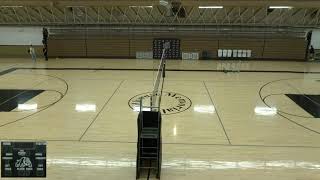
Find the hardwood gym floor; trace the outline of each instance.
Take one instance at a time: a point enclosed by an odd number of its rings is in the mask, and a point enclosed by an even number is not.
[[[167,61],[168,70],[164,86],[162,135],[163,139],[163,159],[161,179],[168,180],[209,180],[213,179],[236,180],[242,179],[277,180],[288,180],[297,179],[301,180],[320,179],[320,121],[319,116],[320,98],[320,64],[313,62],[280,62],[270,61],[264,62],[254,61],[248,62],[196,61]],[[97,179],[120,180],[135,179],[135,172],[137,129],[136,124],[137,115],[134,100],[151,91],[154,74],[150,70],[157,64],[151,60],[114,60],[92,59],[57,59],[46,62],[42,60],[33,65],[30,59],[0,59],[0,66],[0,112],[0,140],[47,140],[47,179]],[[178,104],[172,94],[181,97],[185,102],[182,109],[173,108]],[[241,67],[241,73],[227,72],[231,67]]]

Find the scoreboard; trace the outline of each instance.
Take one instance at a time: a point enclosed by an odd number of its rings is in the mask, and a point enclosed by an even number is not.
[[[167,51],[166,56],[167,59],[181,59],[180,41],[179,39],[154,39],[153,42],[153,58],[156,59],[161,59],[162,53],[163,48],[165,43],[169,42],[170,46]]]
[[[46,177],[46,142],[1,142],[1,177]]]

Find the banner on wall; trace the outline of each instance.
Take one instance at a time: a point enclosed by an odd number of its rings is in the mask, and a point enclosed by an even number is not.
[[[0,45],[28,45],[32,44],[33,45],[42,45],[42,37],[43,39],[42,31],[42,27],[0,27]]]
[[[315,49],[320,49],[320,30],[314,30],[312,31],[311,44],[314,48]]]

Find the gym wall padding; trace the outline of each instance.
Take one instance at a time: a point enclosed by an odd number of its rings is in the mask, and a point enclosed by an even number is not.
[[[181,40],[181,48],[182,52],[198,52],[200,55],[200,59],[201,57],[202,51],[206,51],[213,57],[217,57],[217,50],[219,49],[218,42],[219,41],[211,39],[213,40],[207,39],[209,40],[203,39],[195,39],[187,38]]]
[[[271,60],[293,60],[304,61],[306,46],[306,42],[304,38],[277,39],[249,38],[214,38],[210,37],[206,38],[200,37],[178,37],[181,41],[181,52],[199,52],[201,57],[201,52],[207,51],[212,59],[217,58],[217,53],[218,49],[245,49],[252,50],[252,59]],[[49,48],[48,52],[50,57],[95,57],[118,58],[135,58],[136,51],[152,51],[153,41],[153,37],[126,37],[116,37],[100,39],[96,38],[92,39],[80,39],[78,40],[74,39],[70,40],[60,39],[49,39]],[[159,39],[159,36],[154,37]]]
[[[267,39],[265,42],[264,50],[263,54],[263,58],[270,59],[276,59],[280,57],[282,59],[291,60],[289,59],[296,60],[303,60],[305,57],[305,52],[307,44],[305,40],[303,39]]]
[[[76,40],[72,39],[68,40],[60,39],[57,39],[53,40],[49,40],[48,43],[48,51],[49,57],[85,57],[87,56],[86,49],[86,42],[84,39]]]
[[[29,45],[0,45],[0,57],[9,58],[31,58],[29,52],[28,54]],[[35,48],[36,54],[38,58],[42,58],[43,56],[42,50],[42,46],[32,46]]]
[[[95,39],[91,39],[93,40],[88,40],[86,41],[87,49],[87,57],[117,57],[122,58],[122,57],[126,58],[130,56],[129,53],[129,39],[100,39],[102,40]]]
[[[136,56],[136,52],[139,51],[148,51],[152,52],[153,48],[152,46],[153,42],[153,39],[151,38],[149,39],[131,39],[130,42],[130,55],[131,57],[135,57]]]

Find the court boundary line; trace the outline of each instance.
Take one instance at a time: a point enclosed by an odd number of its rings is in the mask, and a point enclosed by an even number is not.
[[[13,72],[16,70],[30,69],[33,70],[98,70],[104,70],[108,71],[108,70],[112,71],[114,70],[135,71],[153,71],[150,69],[123,69],[101,68],[31,68],[21,67],[19,68],[11,68],[0,72],[0,76],[3,75]],[[241,147],[256,147],[277,148],[311,148],[320,149],[320,146],[290,146],[262,145],[257,145],[235,144],[213,144],[207,143],[209,144],[202,143],[204,144],[182,143],[162,143],[165,144],[179,145],[177,144],[186,145],[193,145],[214,146],[220,146]],[[83,142],[81,143],[91,142],[104,143],[102,142],[111,143],[136,143],[136,142],[114,141],[84,140],[78,141],[80,140],[45,140],[48,141],[55,141],[60,142],[58,141],[64,142],[62,141],[71,142]],[[314,74],[320,74],[320,72],[313,72],[291,71],[259,71],[253,70],[251,71],[242,71],[240,72],[267,73],[290,73],[309,74],[307,73]],[[171,69],[167,70],[170,71],[182,71],[203,72],[225,72],[222,70],[189,70]],[[7,140],[0,140],[1,141],[6,141],[10,140],[17,141],[22,140],[20,141],[35,140],[37,139],[9,139]],[[288,118],[284,117],[286,119],[290,121]],[[291,121],[293,123],[297,125],[297,124]]]
[[[211,102],[214,107],[219,121],[222,128],[227,139],[229,144],[232,145],[232,144],[228,135],[225,128],[220,116],[217,109],[215,105],[212,97],[213,95],[211,97],[211,95],[206,85],[205,81],[203,81],[203,84],[209,96]]]
[[[289,113],[283,110],[279,109],[277,109],[278,112],[288,115],[301,118],[310,119],[316,119],[316,117],[307,116],[295,114]],[[273,96],[283,96],[287,97],[285,93],[281,93],[277,94],[270,94],[266,96],[262,99],[266,104],[268,104],[269,108],[270,106],[268,103],[266,103],[267,99]],[[292,101],[291,98],[290,100]],[[298,104],[297,106],[299,106]],[[308,114],[310,114],[309,112]]]
[[[303,124],[293,120],[290,118],[284,115],[285,113],[277,111],[277,115],[278,115],[284,119],[285,119],[290,122],[291,122],[291,124],[295,125],[307,131],[312,132],[318,135],[320,135],[320,132],[316,130],[310,128],[304,125]],[[265,101],[265,100],[262,96],[262,90],[267,86],[273,83],[282,81],[287,80],[291,80],[296,79],[298,78],[288,78],[286,79],[280,79],[272,81],[266,83],[262,86],[260,88],[258,92],[258,94],[263,104],[264,103],[267,107],[271,108]]]
[[[86,70],[91,71],[89,70],[98,71],[153,71],[153,69],[148,69],[138,68],[134,69],[118,68],[41,68],[23,67],[16,67],[18,68],[13,68],[11,69],[20,70],[26,69],[35,70]],[[307,74],[320,74],[320,72],[316,72],[312,71],[308,72],[300,71],[272,71],[254,70],[240,70],[240,72],[253,73],[288,73]],[[221,72],[225,73],[225,71],[223,70],[210,70],[202,69],[204,70],[198,69],[171,69],[169,68],[165,70],[167,71],[171,71],[176,72],[174,71],[180,72],[178,71],[193,72]]]
[[[110,101],[116,93],[118,91],[125,80],[122,80],[112,94],[107,100],[104,104],[101,109],[95,116],[89,125],[86,129],[82,134],[78,140],[78,141],[82,141],[83,138],[93,124],[97,119],[98,117],[109,103]]]
[[[161,144],[168,145],[177,145],[196,146],[214,146],[233,147],[249,147],[268,148],[297,148],[316,149],[320,149],[320,146],[313,146],[293,145],[268,145],[248,144],[232,144],[212,143],[183,143],[185,142],[177,143],[165,142]],[[80,141],[75,139],[73,140],[64,139],[66,140],[58,139],[50,139],[46,140],[40,139],[0,139],[0,142],[11,141],[38,141],[57,142],[66,142],[85,143],[108,143],[127,144],[135,144],[138,142],[134,141],[121,141],[103,140],[84,140]]]
[[[45,76],[60,80],[61,81],[65,83],[66,87],[66,89],[62,97],[57,101],[42,109],[36,112],[31,114],[15,120],[13,121],[8,122],[0,125],[0,129],[1,128],[5,126],[13,124],[26,119],[35,115],[42,112],[43,111],[55,105],[55,104],[60,102],[67,94],[69,90],[69,86],[67,82],[63,79],[52,75],[48,75],[38,74],[39,75]],[[44,82],[50,80],[48,79],[45,80],[38,84],[38,85]]]
[[[12,72],[18,69],[16,68],[10,68],[5,70],[4,70],[0,72],[0,76],[11,73]]]

